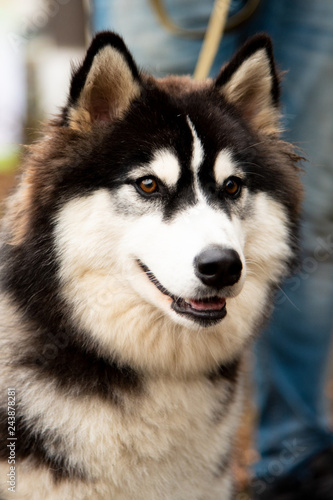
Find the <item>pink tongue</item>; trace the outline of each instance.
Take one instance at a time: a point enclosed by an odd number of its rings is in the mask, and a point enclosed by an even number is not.
[[[189,300],[189,303],[193,309],[200,310],[218,310],[222,309],[225,305],[226,301],[224,298],[218,298],[212,302],[202,301]]]

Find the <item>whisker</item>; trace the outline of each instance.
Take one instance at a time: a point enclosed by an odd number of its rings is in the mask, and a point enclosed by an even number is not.
[[[299,312],[301,312],[301,311],[296,305],[290,298],[286,292],[278,285],[277,287],[280,291],[286,298],[295,309]]]
[[[265,143],[267,142],[266,140],[262,140],[262,141],[252,144],[241,150],[239,151],[242,152],[252,148]]]
[[[276,285],[279,290],[286,298],[295,309],[300,312],[300,310],[296,305],[290,298],[280,285]],[[261,264],[258,262],[252,259],[246,259],[246,264],[253,265],[259,268],[262,272],[266,274],[267,271],[263,268]],[[256,276],[255,275],[255,273],[253,269],[250,268],[246,271],[248,271],[248,275]]]

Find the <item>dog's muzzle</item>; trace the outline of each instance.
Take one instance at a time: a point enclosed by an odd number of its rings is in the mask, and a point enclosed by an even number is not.
[[[231,249],[227,249],[217,246],[210,246],[199,254],[194,260],[195,273],[202,283],[210,289],[202,297],[202,292],[196,297],[186,299],[172,294],[161,284],[149,268],[139,260],[137,259],[138,264],[152,283],[164,294],[172,299],[171,308],[177,313],[187,317],[193,321],[204,326],[209,326],[215,324],[223,319],[227,313],[226,308],[226,298],[213,292],[213,288],[217,291],[234,284],[240,279],[242,268],[242,264],[239,256],[237,252]]]

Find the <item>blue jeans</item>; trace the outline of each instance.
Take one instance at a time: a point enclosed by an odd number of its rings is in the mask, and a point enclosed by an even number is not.
[[[271,481],[290,472],[310,456],[333,444],[333,435],[326,416],[324,389],[333,323],[333,62],[333,3],[328,0],[263,0],[257,14],[242,28],[224,36],[211,73],[216,75],[220,67],[247,37],[258,31],[267,31],[273,39],[276,59],[280,68],[289,71],[284,78],[282,103],[284,116],[285,138],[299,145],[309,161],[304,165],[306,194],[302,232],[303,254],[299,273],[287,281],[283,290],[277,298],[276,309],[270,325],[257,343],[255,371],[259,417],[257,443],[261,458],[255,466],[255,475]],[[192,74],[202,42],[173,37],[160,26],[146,0],[95,0],[96,10],[94,19],[95,29],[113,29],[122,35],[139,65],[159,77],[169,73]],[[201,28],[206,25],[213,4],[213,0],[165,0],[166,7],[176,22],[186,28]],[[103,5],[109,8],[101,17],[101,9]]]

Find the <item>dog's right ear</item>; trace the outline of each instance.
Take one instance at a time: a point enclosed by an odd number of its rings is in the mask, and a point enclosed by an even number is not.
[[[63,123],[71,128],[84,131],[88,131],[95,122],[108,123],[123,116],[129,107],[132,101],[140,95],[140,75],[132,57],[121,37],[111,32],[101,32],[95,36],[87,52],[83,63],[73,72],[68,103],[64,110]]]

